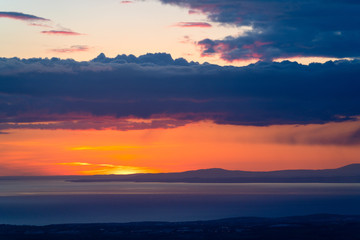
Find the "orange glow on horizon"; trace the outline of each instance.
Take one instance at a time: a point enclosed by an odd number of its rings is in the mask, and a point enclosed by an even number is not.
[[[359,121],[337,123],[302,125],[278,125],[263,127],[227,125],[220,125],[207,121],[203,121],[175,128],[165,129],[148,129],[124,131],[112,130],[48,130],[28,129],[8,130],[8,134],[0,134],[0,175],[67,175],[122,174],[160,172],[174,172],[215,167],[234,170],[262,171],[288,169],[314,169],[335,168],[360,161],[360,149],[357,144],[346,142],[359,127]]]

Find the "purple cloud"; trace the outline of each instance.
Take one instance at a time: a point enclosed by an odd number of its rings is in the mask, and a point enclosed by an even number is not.
[[[304,0],[289,1],[279,0],[201,0],[160,0],[166,4],[170,4],[188,8],[191,13],[205,13],[211,21],[238,26],[252,27],[252,29],[239,36],[228,36],[222,39],[203,39],[197,43],[202,46],[203,55],[218,55],[223,59],[228,61],[248,59],[272,60],[276,58],[286,58],[302,56],[309,57],[327,57],[344,58],[348,57],[353,58],[360,57],[360,19],[359,15],[360,9],[360,2],[352,0],[343,1],[339,0],[316,0],[312,1]],[[256,43],[268,43],[263,45]]]

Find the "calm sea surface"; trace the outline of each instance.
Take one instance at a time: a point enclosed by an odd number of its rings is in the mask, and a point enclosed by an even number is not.
[[[83,182],[67,182],[63,180],[0,180],[0,224],[31,224],[40,225],[58,223],[120,222],[139,221],[176,221],[205,220],[232,217],[251,216],[271,217],[323,213],[348,214],[360,214],[360,183],[222,183],[218,184],[210,183],[145,183],[123,182]]]

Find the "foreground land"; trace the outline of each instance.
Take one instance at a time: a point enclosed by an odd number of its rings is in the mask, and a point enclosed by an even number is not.
[[[360,216],[324,215],[313,215],[296,217],[276,218],[236,218],[208,221],[182,222],[150,222],[128,223],[83,224],[66,224],[37,226],[0,225],[0,240],[50,240],[110,240],[121,239],[138,240],[143,239],[156,240],[169,239],[173,240],[198,239],[210,240],[214,239],[229,240],[241,239],[250,240],[264,239],[289,240],[338,240],[342,239],[351,240],[360,239]]]

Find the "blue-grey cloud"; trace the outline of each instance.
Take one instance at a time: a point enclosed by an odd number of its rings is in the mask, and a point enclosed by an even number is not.
[[[118,63],[122,64],[127,63],[134,63],[144,65],[148,64],[149,65],[159,65],[163,66],[167,65],[184,66],[194,65],[198,65],[198,63],[196,62],[190,62],[190,63],[183,58],[181,58],[173,59],[171,55],[166,53],[148,53],[144,55],[140,55],[139,57],[135,57],[135,56],[131,54],[129,55],[121,54],[123,55],[118,55],[114,58],[109,58],[104,55],[106,54],[101,53],[101,54],[92,60],[91,62],[102,63]]]
[[[223,39],[204,39],[198,42],[203,48],[203,55],[219,54],[224,59],[230,61],[240,59],[254,59],[270,60],[276,58],[284,58],[302,56],[317,56],[343,58],[360,56],[360,2],[355,0],[296,0],[292,1],[278,0],[194,0],[159,0],[163,3],[177,5],[205,13],[212,21],[240,26],[252,26],[252,30],[241,36],[229,36]]]
[[[21,13],[19,12],[0,12],[0,18],[7,18],[19,20],[28,21],[49,21],[49,19],[47,19],[33,15]]]
[[[271,63],[261,62],[244,67],[224,67],[207,64],[189,63],[183,59],[174,60],[168,54],[148,54],[138,57],[122,55],[115,58],[108,58],[102,55],[89,62],[77,62],[73,60],[47,59],[0,59],[0,122],[5,123],[53,121],[69,121],[105,117],[122,119],[131,118],[159,118],[185,121],[212,120],[219,123],[246,125],[301,124],[351,120],[360,114],[359,104],[360,100],[360,62],[356,60],[331,62],[306,66],[291,62]]]

